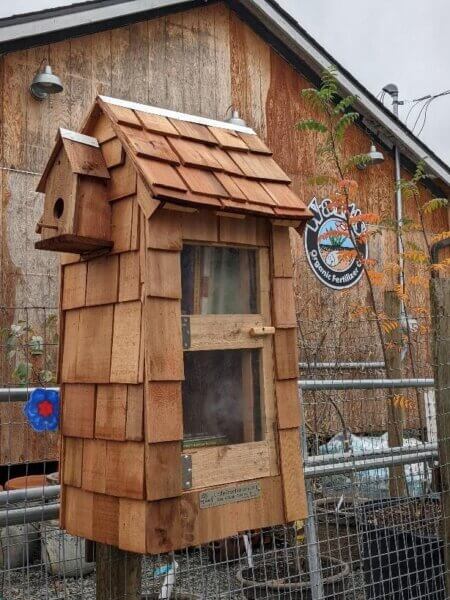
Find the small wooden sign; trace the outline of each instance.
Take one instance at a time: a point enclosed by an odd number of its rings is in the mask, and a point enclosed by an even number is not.
[[[230,503],[245,501],[257,498],[261,495],[261,486],[259,482],[252,482],[250,483],[226,487],[202,492],[199,496],[200,509],[210,508]]]

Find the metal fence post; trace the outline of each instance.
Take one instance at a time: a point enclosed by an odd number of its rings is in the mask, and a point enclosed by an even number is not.
[[[311,595],[311,600],[324,600],[324,594],[319,544],[316,531],[314,509],[314,495],[311,489],[311,483],[308,479],[305,481],[307,500],[308,515],[305,521],[305,536],[307,547],[308,566],[310,575]],[[301,443],[304,466],[308,455],[305,420],[304,412],[299,389],[299,399],[301,418]]]
[[[435,381],[436,410],[439,452],[442,512],[441,517],[442,521],[441,533],[444,543],[445,576],[447,593],[447,597],[450,597],[450,279],[432,278],[430,282],[430,290],[432,325],[432,352]]]

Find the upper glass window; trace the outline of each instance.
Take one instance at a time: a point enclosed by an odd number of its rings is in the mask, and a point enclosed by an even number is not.
[[[256,251],[251,249],[216,246],[184,245],[181,257],[182,277],[182,313],[186,315],[203,314],[256,314],[258,309],[257,305],[256,274]]]

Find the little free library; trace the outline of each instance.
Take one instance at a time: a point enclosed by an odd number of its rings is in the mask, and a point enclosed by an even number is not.
[[[96,101],[80,133],[61,129],[37,190],[45,194],[43,214],[38,224],[38,249],[65,253],[61,266],[61,331],[59,379],[62,390],[61,524],[69,533],[139,553],[158,553],[219,539],[243,531],[294,521],[307,515],[299,433],[298,365],[290,226],[301,230],[311,213],[291,189],[290,179],[275,161],[265,143],[249,128],[101,96]]]

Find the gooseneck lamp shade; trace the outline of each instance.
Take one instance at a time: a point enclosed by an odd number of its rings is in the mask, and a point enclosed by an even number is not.
[[[360,170],[367,168],[367,166],[375,165],[379,164],[384,161],[384,157],[383,153],[377,150],[376,145],[372,144],[369,151],[366,156],[368,160],[363,163],[357,165]]]
[[[377,150],[375,145],[373,143],[368,154],[368,156],[370,159],[370,164],[375,165],[380,163],[384,161],[384,156],[381,152]]]
[[[245,127],[247,126],[246,122],[241,118],[240,118],[238,110],[234,109],[232,111],[232,115],[226,122],[236,126],[240,126]]]
[[[62,92],[64,88],[59,77],[53,73],[50,65],[46,65],[43,71],[37,71],[30,85],[30,94],[37,100],[43,100],[50,94],[54,94]]]

